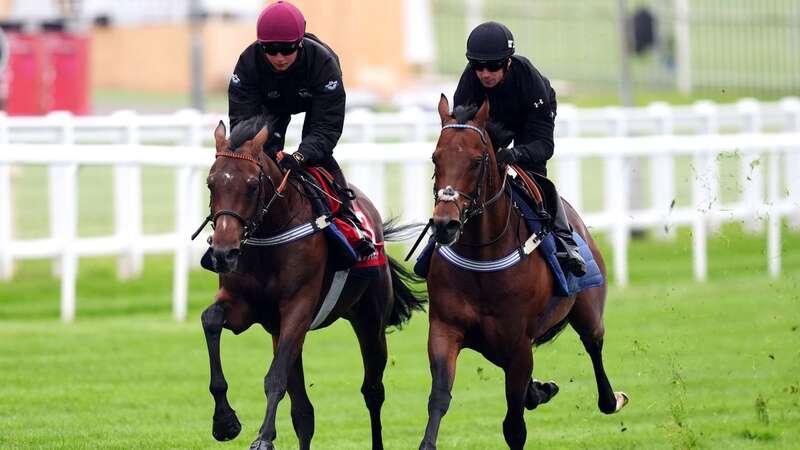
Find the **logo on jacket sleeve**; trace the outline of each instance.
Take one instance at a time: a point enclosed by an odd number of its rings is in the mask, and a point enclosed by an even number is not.
[[[231,77],[231,83],[235,85],[239,85],[240,83],[240,79],[236,73],[234,73]]]
[[[312,94],[308,89],[304,88],[300,88],[302,89],[298,90],[298,96],[302,98],[308,98],[312,97]]]
[[[533,106],[538,109],[539,107],[543,105],[543,98],[542,100],[541,98],[534,102]]]
[[[328,91],[332,91],[336,89],[340,83],[336,80],[331,80],[324,85],[324,89]]]

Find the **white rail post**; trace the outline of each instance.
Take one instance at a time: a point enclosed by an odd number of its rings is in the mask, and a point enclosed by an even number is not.
[[[14,264],[11,252],[10,246],[13,235],[14,215],[12,193],[11,166],[7,164],[0,164],[0,280],[10,280],[14,272]],[[9,132],[5,112],[0,112],[0,149],[9,143]]]
[[[465,30],[466,36],[478,25],[483,21],[484,13],[484,0],[466,0],[465,18],[465,22],[467,29]]]
[[[692,201],[694,208],[692,227],[693,253],[693,260],[694,278],[698,281],[705,281],[707,278],[708,267],[707,260],[707,218],[711,202],[709,186],[707,178],[708,174],[708,169],[711,164],[713,157],[702,155],[694,155],[693,159],[694,173],[692,179]]]
[[[698,115],[701,122],[700,132],[709,135],[719,135],[720,129],[719,106],[713,102],[706,100],[696,101],[693,107],[693,112]],[[716,155],[711,159],[711,163],[706,166],[705,180],[706,184],[705,188],[708,193],[708,201],[711,211],[718,212],[721,201],[719,162]],[[721,226],[721,220],[717,214],[711,214],[706,220],[707,227],[714,231],[718,231]]]
[[[691,25],[690,0],[675,0],[676,18],[675,24],[677,72],[677,86],[680,92],[684,94],[691,94],[693,86],[691,59],[691,32],[690,34]]]
[[[385,168],[384,164],[375,162],[361,162],[356,160],[349,163],[349,173],[347,174],[348,180],[362,190],[370,199],[382,217],[386,217],[388,212],[386,206],[386,189],[383,181],[385,177]],[[374,114],[370,111],[363,111],[362,116],[365,120],[363,124],[363,132],[361,136],[362,142],[369,143],[375,143],[375,125]]]
[[[675,230],[670,223],[672,206],[676,199],[674,165],[673,156],[668,154],[659,154],[651,158],[651,188],[652,208],[661,214],[663,226],[656,226],[655,236],[674,240],[676,236]],[[663,102],[653,102],[647,108],[648,114],[654,118],[658,124],[657,135],[670,136],[674,134],[674,122],[672,110],[668,104]]]
[[[385,164],[378,162],[366,162],[364,163],[355,161],[350,163],[353,183],[363,191],[370,199],[382,217],[387,217],[388,213],[386,201],[386,188],[384,183],[385,175]]]
[[[563,197],[578,211],[582,211],[582,197],[581,160],[578,158],[569,154],[560,153],[557,147],[555,153],[557,156],[558,189]],[[580,133],[579,111],[574,105],[562,105],[558,115],[560,119],[559,123],[565,137],[578,137]]]
[[[59,184],[58,188],[61,202],[56,206],[55,212],[61,217],[60,224],[62,228],[59,233],[61,278],[60,288],[61,294],[61,319],[65,322],[71,322],[75,319],[76,301],[76,288],[78,263],[77,252],[77,231],[78,213],[77,209],[78,203],[78,188],[77,181],[78,167],[76,163],[57,167],[60,172],[57,177]]]
[[[770,274],[773,278],[777,278],[780,274],[781,268],[781,251],[780,247],[781,235],[781,219],[779,191],[779,182],[780,178],[779,167],[780,152],[774,151],[769,155],[769,172],[767,177],[768,185],[768,230],[767,237],[768,241],[767,246],[768,269]]]
[[[182,117],[188,122],[187,133],[184,140],[184,144],[191,147],[196,148],[198,152],[203,151],[204,133],[206,129],[204,126],[203,116],[199,111],[192,109],[179,111],[175,116]],[[189,183],[189,192],[188,203],[186,212],[187,220],[201,220],[205,215],[203,212],[203,203],[200,201],[203,196],[203,185],[201,182],[201,171],[193,168],[191,172]],[[190,245],[189,254],[189,264],[191,268],[199,268],[201,255],[206,250],[201,246],[196,246]],[[181,240],[190,236],[182,234],[187,232],[177,226],[178,224],[176,220],[176,230],[179,234],[176,239]],[[177,171],[175,177],[179,176]]]
[[[193,168],[190,177],[190,197],[187,220],[189,221],[190,228],[185,232],[190,233],[185,236],[178,236],[179,239],[185,238],[190,239],[190,234],[195,230],[191,230],[191,223],[200,221],[207,213],[202,212],[205,204],[207,209],[207,202],[201,201],[205,192],[203,180],[204,172],[197,168]],[[190,240],[188,245],[190,246],[189,255],[190,253],[190,267],[194,269],[200,268],[200,262],[202,255],[206,250],[203,246],[193,245]],[[198,151],[202,149],[198,147]]]
[[[143,229],[141,170],[140,166],[128,166],[116,165],[113,170],[115,234],[124,242],[124,250],[118,261],[118,278],[123,279],[128,279],[141,274],[143,266],[143,252],[141,248],[141,241],[143,233]],[[140,126],[136,112],[127,110],[114,112],[111,117],[118,118],[121,123],[125,123],[125,143],[129,145],[128,151],[138,151],[137,147],[140,143]]]
[[[62,198],[64,194],[60,189],[67,181],[59,177],[66,176],[67,172],[63,167],[53,166],[48,167],[49,181],[49,218],[50,236],[57,239],[63,240],[65,231],[69,225],[63,222],[67,219],[59,213],[59,203],[68,199]],[[58,144],[67,145],[71,145],[75,143],[75,138],[72,113],[64,111],[51,112],[47,116],[47,120],[58,125],[59,131],[59,140]],[[52,266],[52,273],[55,278],[61,275],[61,259],[54,258]]]
[[[788,193],[789,201],[796,205],[800,205],[800,152],[796,151],[787,151],[785,155],[784,174],[786,186]],[[781,107],[786,115],[785,130],[800,132],[800,98],[796,97],[791,97],[781,100]],[[795,230],[800,229],[800,208],[796,208],[789,216],[789,225]]]
[[[432,164],[426,161],[414,161],[403,162],[402,196],[403,200],[403,220],[407,222],[427,222],[432,210],[430,173]],[[401,121],[412,124],[412,132],[408,134],[407,140],[425,146],[427,142],[426,129],[426,114],[419,106],[411,106],[403,109],[401,113]],[[435,144],[431,143],[429,147],[432,155]],[[409,247],[414,243],[408,242]]]
[[[403,164],[403,202],[405,221],[414,222],[426,222],[431,215],[432,211],[432,187],[430,178],[431,168],[432,164],[418,161],[411,161]]]
[[[192,174],[193,170],[189,167],[181,167],[176,172],[175,201],[175,208],[176,214],[175,218],[177,238],[175,240],[174,270],[173,277],[173,315],[175,320],[183,322],[186,318],[188,299],[188,282],[190,266],[190,254],[189,223],[188,218],[192,208],[190,204],[192,199],[191,186],[193,178]]]
[[[745,221],[746,229],[754,234],[763,231],[763,223],[759,218],[758,212],[760,207],[764,202],[764,182],[761,155],[754,151],[746,151],[741,154],[740,171],[742,187],[742,201],[752,213]],[[749,98],[740,100],[737,104],[738,110],[745,120],[745,131],[751,133],[757,133],[762,131],[762,122],[761,107],[758,101],[754,99]]]
[[[627,285],[628,279],[628,246],[629,240],[628,179],[625,167],[625,161],[623,156],[613,153],[605,159],[605,186],[606,210],[609,215],[609,220],[612,236],[613,259],[615,280],[618,285],[623,286]]]

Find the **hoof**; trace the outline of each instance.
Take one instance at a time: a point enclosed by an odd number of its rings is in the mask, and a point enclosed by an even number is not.
[[[526,409],[531,410],[535,409],[538,405],[543,404],[548,402],[559,392],[559,388],[554,381],[549,381],[544,383],[537,380],[532,379],[529,385],[526,393],[524,405]]]
[[[629,401],[629,397],[623,392],[615,392],[616,403],[615,412],[614,410],[615,413],[620,411],[621,410],[627,405]]]
[[[272,443],[268,441],[257,439],[250,445],[249,449],[252,450],[274,450],[274,447]]]
[[[226,441],[231,440],[237,437],[241,430],[241,425],[233,410],[229,410],[228,412],[218,415],[220,416],[215,415],[213,419],[212,436],[219,441]]]

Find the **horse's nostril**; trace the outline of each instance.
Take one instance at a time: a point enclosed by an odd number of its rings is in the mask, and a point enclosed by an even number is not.
[[[450,233],[453,233],[459,230],[460,226],[460,222],[457,220],[450,220],[446,225],[446,231]]]
[[[229,249],[226,255],[226,258],[230,260],[238,258],[239,255],[241,251],[237,248]]]

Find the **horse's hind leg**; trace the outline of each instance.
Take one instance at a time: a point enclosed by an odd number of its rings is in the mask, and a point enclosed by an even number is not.
[[[356,318],[351,323],[359,341],[364,368],[364,377],[361,391],[370,416],[372,439],[372,450],[383,450],[382,435],[381,410],[385,397],[384,386],[382,380],[387,360],[387,349],[382,314],[377,313],[375,303],[369,301],[369,291],[359,304],[359,310]]]
[[[524,405],[528,410],[532,410],[542,404],[549,402],[559,391],[558,385],[554,381],[542,382],[531,378],[526,392]]]
[[[602,413],[611,414],[619,411],[628,403],[628,396],[622,392],[614,393],[603,366],[602,354],[604,331],[602,316],[604,298],[596,293],[592,294],[592,290],[579,294],[569,317],[570,323],[579,335],[582,342],[591,359],[595,375],[598,392],[598,407]]]
[[[208,307],[202,314],[201,318],[208,349],[211,373],[209,389],[215,401],[215,408],[213,419],[212,435],[216,440],[223,441],[234,439],[241,432],[241,425],[229,403],[226,395],[228,386],[223,373],[220,356],[220,343],[221,333],[225,319],[225,310],[222,304],[218,302]]]
[[[533,368],[533,357],[529,342],[525,341],[518,346],[514,356],[505,369],[506,387],[507,414],[503,422],[503,433],[508,446],[512,450],[523,449],[526,441],[527,431],[524,419],[524,406]]]
[[[291,417],[293,426],[299,442],[299,446],[300,450],[309,450],[314,431],[314,410],[306,391],[302,361],[302,353],[301,351],[290,371],[287,384],[287,391],[291,400]],[[273,345],[275,351],[277,348],[277,338],[273,336]]]

